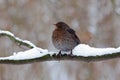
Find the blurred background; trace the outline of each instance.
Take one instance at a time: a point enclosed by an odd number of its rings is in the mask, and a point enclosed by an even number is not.
[[[93,47],[103,48],[108,47],[116,47],[120,46],[120,0],[0,0],[0,30],[6,30],[10,31],[22,39],[28,40],[30,41],[39,47],[44,48],[42,49],[47,49],[50,51],[56,51],[52,44],[51,39],[52,32],[55,28],[53,24],[59,21],[63,21],[73,28],[83,44],[87,44]],[[93,62],[88,63],[80,61],[57,61],[39,62],[30,64],[18,65],[14,65],[0,64],[0,80],[119,80],[120,78],[120,59],[118,58],[119,59],[114,59],[105,61]],[[19,46],[6,37],[0,37],[0,55],[1,57],[6,56],[10,56],[14,52],[27,50],[23,46]]]

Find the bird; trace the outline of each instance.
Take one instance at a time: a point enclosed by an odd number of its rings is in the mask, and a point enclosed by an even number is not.
[[[61,22],[57,22],[55,25],[54,23],[55,27],[55,28],[52,34],[52,42],[55,48],[57,48],[59,50],[59,54],[61,54],[61,51],[66,51],[64,52],[70,51],[71,56],[72,55],[72,51],[74,48],[76,46],[81,43],[80,40],[73,29],[69,27],[70,26],[65,23],[66,22],[59,21]]]

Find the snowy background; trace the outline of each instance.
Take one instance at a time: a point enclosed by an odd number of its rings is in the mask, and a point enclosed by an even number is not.
[[[10,31],[20,38],[31,41],[33,43],[39,47],[46,49],[46,48],[50,51],[56,51],[52,44],[51,39],[52,32],[54,28],[53,24],[57,22],[58,21],[64,21],[70,25],[76,32],[78,36],[82,42],[88,44],[93,47],[103,48],[110,47],[119,47],[120,45],[120,0],[0,0],[0,29],[2,30],[6,30]],[[112,60],[102,61],[90,63],[75,61],[60,61],[40,62],[31,64],[19,65],[10,65],[0,64],[0,80],[54,80],[119,80],[120,78],[120,59],[114,59]],[[12,55],[13,52],[22,51],[29,49],[23,46],[19,47],[18,45],[14,43],[8,38],[4,37],[0,37],[0,56],[3,57]]]

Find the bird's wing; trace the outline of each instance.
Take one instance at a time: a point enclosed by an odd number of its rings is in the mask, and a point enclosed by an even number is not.
[[[66,30],[71,34],[75,41],[76,42],[78,43],[76,44],[80,44],[80,41],[75,32],[73,29],[70,28]]]

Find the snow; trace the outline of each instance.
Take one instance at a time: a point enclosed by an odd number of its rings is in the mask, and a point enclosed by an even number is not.
[[[23,51],[19,52],[15,53],[17,52],[12,53],[14,54],[8,57],[1,57],[0,60],[6,60],[4,59],[11,60],[20,60],[31,59],[40,57],[46,55],[48,52],[48,50],[44,49],[46,50],[36,47],[31,49],[21,52]]]
[[[13,36],[15,35],[8,31],[1,31],[0,29],[0,34],[6,34],[15,38],[16,40],[21,41],[30,45],[34,47],[34,48],[24,51],[16,52],[13,53],[13,55],[6,57],[0,57],[0,60],[21,60],[32,59],[42,57],[48,54],[50,54],[51,57],[53,54],[58,54],[58,52],[48,52],[48,50],[46,49],[42,49],[37,47],[32,43],[29,41],[20,39],[20,38]],[[72,50],[74,56],[82,56],[86,57],[91,56],[99,56],[107,54],[113,54],[119,52],[120,52],[120,47],[116,48],[97,48],[91,47],[88,45],[84,44],[80,44],[74,48],[73,51]],[[62,52],[62,54],[70,54],[70,52],[65,53],[67,52]]]
[[[91,47],[88,45],[84,44],[80,44],[74,48],[73,51],[73,55],[80,56],[88,57],[89,56],[101,56],[102,55],[115,53],[120,52],[120,47],[116,48],[97,48]]]
[[[34,44],[27,40],[23,40],[17,37],[15,38],[20,41],[28,44],[34,47],[36,47]]]
[[[11,36],[14,36],[14,34],[12,34],[12,33],[8,31],[4,31],[0,30],[0,34],[7,34]]]
[[[115,53],[120,52],[120,47],[118,48],[97,48],[91,47],[88,45],[84,44],[80,44],[74,48],[73,51],[73,55],[78,56],[82,56],[86,57],[91,56],[101,56],[102,55]],[[55,53],[59,53],[57,52],[48,52],[48,50],[47,49],[43,49],[36,47],[33,48],[25,51],[18,52],[14,52],[13,55],[6,57],[1,57],[0,60],[21,60],[32,59],[42,57],[48,54],[52,55],[51,56]]]
[[[34,47],[36,47],[34,44],[27,40],[23,40],[19,38],[14,36],[14,34],[8,31],[4,31],[0,30],[0,34],[6,34],[13,37],[17,40],[28,44]]]

